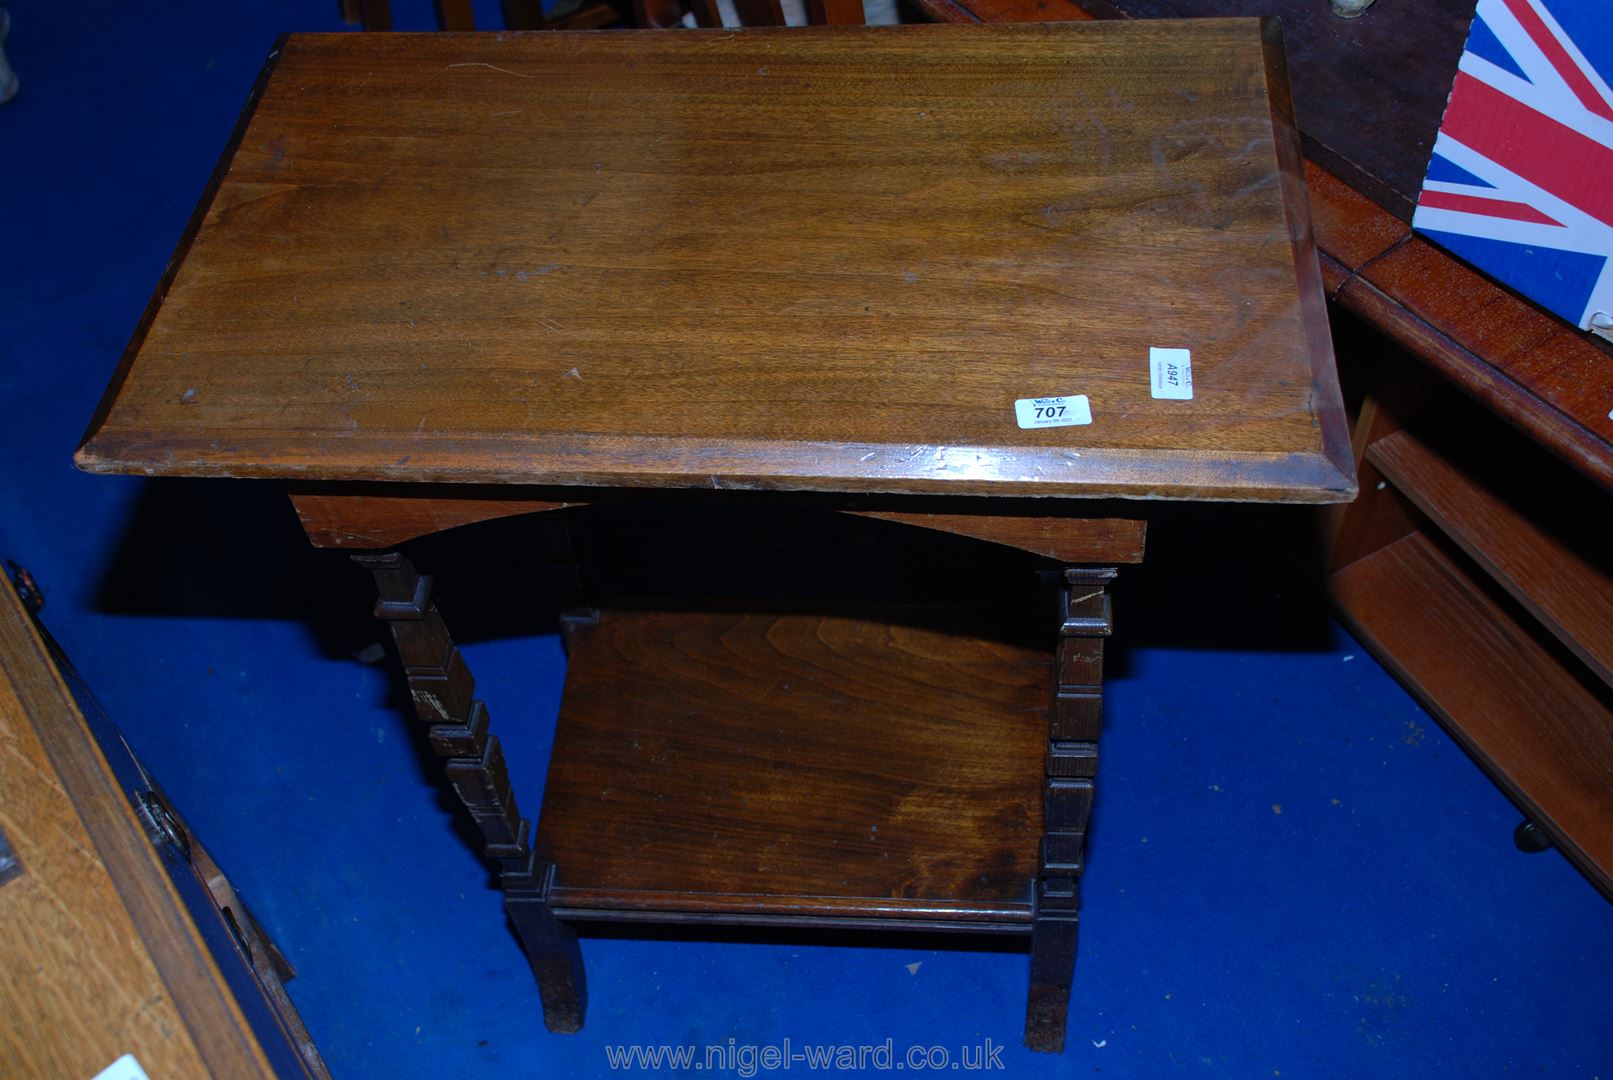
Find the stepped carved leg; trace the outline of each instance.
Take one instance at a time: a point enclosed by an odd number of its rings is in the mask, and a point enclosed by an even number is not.
[[[539,985],[546,1026],[554,1032],[576,1032],[582,1025],[586,996],[581,958],[573,929],[555,918],[547,902],[553,868],[539,861],[531,843],[530,825],[517,808],[497,736],[490,735],[486,707],[472,696],[475,684],[431,597],[431,578],[420,575],[400,553],[353,555],[355,561],[373,573],[379,596],[374,613],[390,626],[405,672],[408,688],[419,718],[429,725],[428,738],[434,754],[446,759],[446,777],[486,839],[484,853],[499,863],[506,910],[528,956]]]
[[[1110,599],[1106,589],[1115,576],[1114,569],[1069,568],[1061,585],[1062,617],[1054,677],[1044,781],[1044,832],[1041,843],[1039,875],[1035,886],[1030,979],[1025,1038],[1026,1045],[1035,1050],[1057,1053],[1063,1051],[1078,932],[1079,892],[1086,832],[1093,800],[1102,704],[1103,639],[1111,633]]]

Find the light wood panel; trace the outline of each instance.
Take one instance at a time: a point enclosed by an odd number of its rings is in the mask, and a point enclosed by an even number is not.
[[[0,823],[22,863],[22,873],[0,887],[0,1072],[7,1077],[92,1077],[125,1053],[133,1053],[151,1077],[271,1076],[267,1061],[92,737],[4,573],[0,577]]]

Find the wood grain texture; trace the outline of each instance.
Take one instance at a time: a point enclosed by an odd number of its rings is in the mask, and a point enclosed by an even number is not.
[[[454,528],[507,517],[557,510],[583,503],[526,497],[526,489],[519,488],[363,485],[341,492],[310,486],[292,488],[289,496],[303,528],[313,546],[348,549],[389,549],[404,542]]]
[[[179,1077],[205,1077],[209,1074],[136,931],[103,864],[93,854],[93,846],[9,682],[0,682],[0,788],[5,791],[0,823],[23,865],[23,873],[0,889],[0,989],[0,1056],[9,1077],[93,1076],[123,1053],[132,1052],[148,1069]]]
[[[1552,837],[1554,844],[1604,892],[1613,898],[1613,715],[1606,694],[1582,683],[1484,592],[1464,570],[1418,532],[1332,575],[1331,583],[1346,620],[1381,661],[1409,685],[1501,787]]]
[[[1306,241],[1291,126],[1271,111],[1280,82],[1258,20],[972,28],[929,26],[519,37],[331,35],[288,38],[257,110],[77,460],[93,471],[334,479],[1328,501],[1353,494],[1334,377]],[[1092,398],[1093,425],[1021,431],[1012,417],[1015,398],[1075,393]],[[1147,349],[1158,344],[1194,349],[1195,400],[1158,402],[1149,395]]]
[[[1409,226],[1384,210],[1331,173],[1313,162],[1307,161],[1304,169],[1317,246],[1352,276],[1373,259],[1381,255],[1410,234]]]
[[[1502,456],[1482,448],[1445,445],[1403,430],[1373,443],[1366,452],[1370,462],[1603,681],[1613,686],[1613,573],[1605,527],[1587,509],[1596,506],[1605,520],[1608,507],[1599,492],[1552,484],[1550,471],[1528,467],[1515,454]]]
[[[567,681],[539,826],[538,852],[556,866],[555,907],[739,916],[740,920],[813,916],[837,921],[876,918],[1028,925],[1042,824],[1041,793],[1050,663],[1048,652],[926,625],[915,612],[851,615],[607,609],[596,624],[573,628]]]
[[[1330,570],[1340,569],[1417,530],[1419,523],[1415,512],[1400,493],[1388,485],[1374,465],[1364,461],[1358,470],[1363,491],[1333,525],[1328,565]]]
[[[502,518],[582,506],[597,501],[621,501],[615,492],[490,486],[368,485],[294,485],[290,496],[303,528],[315,546],[354,549],[382,549],[452,528]],[[982,539],[1068,562],[1141,563],[1146,539],[1146,521],[1140,518],[1086,517],[1071,513],[1049,514],[1047,502],[1022,500],[948,500],[944,505],[934,499],[879,500],[770,497],[770,504],[783,506],[801,502],[828,510],[891,521],[931,530]],[[727,494],[725,502],[744,497]]]
[[[895,522],[921,528],[982,539],[1065,562],[1113,562],[1134,564],[1143,562],[1147,525],[1146,520],[1133,518],[1098,518],[977,513],[952,513],[888,508],[884,509],[848,509],[843,512]]]
[[[90,1077],[127,1052],[133,1052],[152,1077],[272,1076],[268,1063],[177,894],[143,828],[136,819],[5,575],[0,573],[0,807],[0,822],[25,867],[0,893],[0,1070],[8,1077]]]

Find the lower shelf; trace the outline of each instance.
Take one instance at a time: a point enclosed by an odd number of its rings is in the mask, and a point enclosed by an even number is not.
[[[1530,634],[1453,560],[1421,533],[1412,533],[1332,574],[1333,592],[1347,621],[1381,661],[1407,683],[1430,710],[1557,845],[1606,894],[1613,897],[1613,713],[1596,683],[1580,676]]]
[[[1441,440],[1404,429],[1373,442],[1365,456],[1407,498],[1602,681],[1613,686],[1613,566],[1604,532],[1585,508],[1597,505],[1600,495],[1588,486],[1557,474],[1541,452],[1510,438],[1481,443],[1467,429]]]
[[[929,621],[907,609],[857,614],[609,610],[571,635],[568,675],[538,832],[539,851],[557,867],[551,902],[563,916],[734,922],[1028,931],[1042,817],[1041,798],[1051,651]]]

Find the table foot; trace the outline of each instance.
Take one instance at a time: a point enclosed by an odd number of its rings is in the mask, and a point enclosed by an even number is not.
[[[547,1027],[554,1032],[573,1033],[582,1026],[586,995],[581,959],[574,931],[555,918],[547,900],[554,869],[535,856],[529,821],[519,814],[499,742],[490,732],[486,705],[473,697],[474,681],[431,596],[431,578],[417,573],[408,559],[396,552],[355,555],[353,560],[373,573],[379,593],[375,615],[388,623],[404,667],[409,691],[419,718],[429,725],[427,737],[434,754],[445,759],[445,775],[485,838],[484,854],[498,862],[506,909],[538,980]]]
[[[1060,1054],[1064,1049],[1067,1019],[1078,936],[1078,919],[1072,915],[1058,918],[1040,917],[1034,921],[1031,946],[1031,973],[1024,1042],[1032,1050]]]
[[[1032,926],[1031,969],[1025,1041],[1032,1050],[1062,1052],[1077,940],[1080,880],[1084,869],[1084,847],[1093,799],[1101,724],[1103,639],[1113,631],[1108,586],[1117,574],[1113,568],[1067,568],[1060,593],[1061,619],[1049,722],[1044,784],[1044,824]]]
[[[573,927],[555,917],[547,901],[547,892],[553,873],[553,867],[536,862],[535,867],[541,871],[540,887],[535,890],[514,887],[506,880],[506,911],[527,954],[539,987],[546,1027],[551,1032],[563,1034],[576,1033],[582,1028],[586,1006],[586,985],[578,940]]]
[[[1527,853],[1537,853],[1550,849],[1554,844],[1549,835],[1532,820],[1525,819],[1515,828],[1513,836],[1514,844],[1518,850]]]

